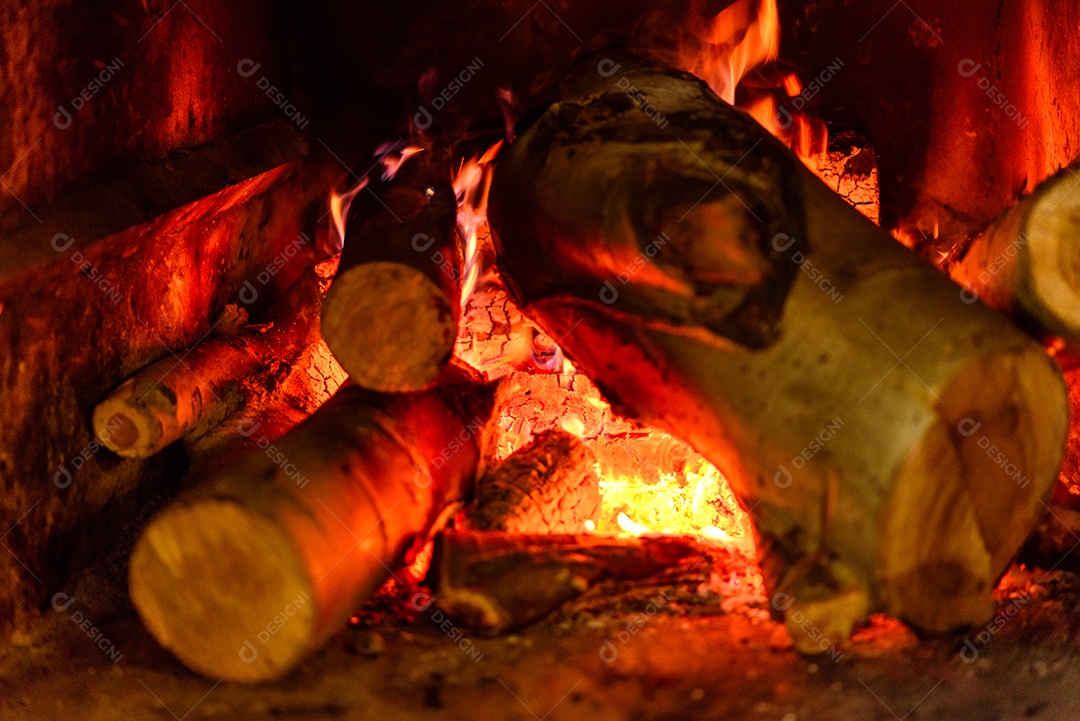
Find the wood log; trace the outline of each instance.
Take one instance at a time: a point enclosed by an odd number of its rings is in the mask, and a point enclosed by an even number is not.
[[[490,634],[515,629],[537,620],[588,589],[590,584],[602,580],[639,580],[648,578],[688,558],[701,556],[701,548],[692,537],[660,536],[623,539],[589,535],[555,534],[534,535],[478,531],[441,533],[437,536],[432,561],[435,601],[447,615],[464,626]]]
[[[181,357],[170,355],[144,368],[128,379],[94,408],[92,419],[94,432],[107,448],[126,458],[148,458],[201,425],[216,423],[250,405],[259,396],[277,385],[282,362],[288,367],[313,353],[313,346],[323,346],[317,320],[327,282],[315,266],[307,270],[272,308],[265,322],[236,334],[216,337],[203,343]],[[340,373],[329,373],[328,378],[337,377],[340,386]],[[227,324],[221,321],[218,331]]]
[[[499,531],[522,534],[535,533],[579,533],[585,530],[585,521],[597,522],[600,513],[601,499],[595,457],[580,439],[562,430],[551,430],[537,435],[530,444],[514,453],[503,462],[489,467],[477,483],[476,500],[466,512],[462,527],[476,530]]]
[[[440,525],[448,510],[470,493],[480,452],[478,438],[493,404],[490,392],[470,381],[415,394],[385,396],[348,385],[307,420],[264,452],[253,454],[208,478],[153,519],[136,544],[129,573],[130,595],[141,618],[154,637],[190,668],[213,678],[250,682],[280,677],[345,623],[361,602],[389,578],[415,540]]]
[[[1063,459],[1047,512],[1029,546],[1039,561],[1047,561],[1047,567],[1052,567],[1069,555],[1073,561],[1080,557],[1080,424],[1073,422],[1070,426]],[[1070,419],[1080,419],[1080,357],[1074,354],[1057,354],[1057,360],[1062,366],[1068,389]]]
[[[1067,167],[1037,187],[1034,192],[1020,200],[974,239],[950,268],[950,276],[965,289],[965,300],[973,301],[977,298],[1009,315],[1042,337],[1063,339],[1067,343],[1074,344],[1080,341],[1080,250],[1075,242],[1080,230],[1080,201],[1075,197],[1077,169]]]
[[[432,386],[452,355],[460,312],[460,254],[456,237],[456,202],[453,190],[448,184],[436,184],[430,197],[420,190],[398,185],[383,194],[382,202],[388,206],[352,231],[353,223],[348,224],[341,265],[322,312],[322,330],[328,344],[354,382],[369,389],[387,392],[417,391]]]
[[[930,632],[983,623],[992,615],[991,589],[1037,521],[1053,484],[1067,429],[1065,390],[1059,370],[1041,347],[986,306],[962,302],[957,286],[847,205],[749,117],[724,104],[697,78],[638,59],[607,54],[584,58],[556,90],[550,104],[502,155],[493,182],[490,213],[502,275],[522,310],[559,343],[573,363],[596,382],[615,410],[683,438],[723,471],[753,519],[766,588],[788,594],[783,611],[799,649],[819,651],[820,638],[836,644],[871,611],[886,611]]]

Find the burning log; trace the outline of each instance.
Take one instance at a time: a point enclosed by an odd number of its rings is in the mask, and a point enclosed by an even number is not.
[[[440,370],[449,362],[455,343],[460,312],[460,264],[456,236],[456,201],[452,187],[439,183],[430,198],[418,190],[400,185],[384,193],[387,207],[359,226],[355,233],[348,230],[341,265],[322,312],[322,329],[328,345],[355,383],[370,389],[387,392],[415,391],[433,386]]]
[[[282,370],[320,355],[315,346],[324,347],[317,323],[326,283],[315,267],[305,272],[273,307],[265,323],[234,335],[221,336],[199,345],[179,360],[171,355],[144,368],[123,383],[94,409],[92,420],[94,431],[108,449],[126,458],[148,458],[199,427],[217,423],[254,403],[257,398],[276,386]]]
[[[148,524],[133,553],[129,578],[131,598],[148,630],[191,669],[211,677],[250,682],[280,677],[342,625],[357,606],[389,577],[415,539],[437,528],[449,510],[470,491],[480,454],[477,428],[486,422],[492,406],[491,394],[469,381],[421,393],[386,397],[350,385],[265,453],[256,453],[223,470],[177,500]]]
[[[496,633],[520,627],[537,620],[587,590],[590,584],[602,580],[642,580],[657,574],[687,558],[701,555],[701,548],[693,538],[664,536],[624,539],[585,535],[524,535],[496,532],[450,532],[436,537],[432,566],[435,577],[434,594],[439,607],[449,616],[465,626],[487,633]]]
[[[1077,269],[1076,237],[1080,232],[1080,202],[1072,197],[1075,190],[1074,170],[1063,169],[1013,206],[976,238],[949,271],[953,279],[966,288],[966,297],[973,300],[976,296],[989,305],[1009,314],[1041,335],[1061,338],[1069,342],[1080,341],[1080,274]]]
[[[560,430],[552,430],[537,435],[530,444],[514,453],[502,463],[490,468],[477,482],[476,500],[466,516],[465,527],[477,530],[502,531],[513,533],[573,533],[582,531],[587,520],[597,521],[601,503],[598,475],[595,471],[595,457],[579,438]]]
[[[821,652],[820,642],[839,643],[870,612],[884,610],[930,632],[986,622],[994,610],[989,591],[1041,516],[1055,477],[1067,429],[1066,398],[1060,372],[1041,347],[987,307],[962,302],[957,286],[847,205],[747,116],[720,101],[703,83],[689,75],[629,57],[594,56],[581,62],[562,83],[550,105],[501,156],[494,180],[490,207],[501,272],[516,301],[598,385],[617,411],[682,437],[723,471],[754,520],[763,575],[784,611],[798,649]]]

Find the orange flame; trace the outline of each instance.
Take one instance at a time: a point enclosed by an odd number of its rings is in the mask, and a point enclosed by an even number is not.
[[[465,304],[475,288],[480,273],[479,230],[487,225],[487,205],[493,171],[492,163],[504,143],[500,140],[494,144],[479,158],[463,161],[452,182],[458,205],[457,223],[463,242],[464,265],[462,275],[461,291],[462,301]]]
[[[676,59],[678,67],[703,79],[723,100],[744,110],[773,135],[787,144],[811,170],[817,171],[817,157],[827,148],[827,134],[824,125],[785,107],[783,116],[774,94],[764,94],[739,106],[736,102],[736,89],[747,73],[776,59],[779,54],[780,28],[776,0],[740,0],[726,8],[714,17],[708,27],[690,41],[681,43]],[[776,89],[783,90],[787,97],[797,97],[804,89],[797,75],[789,73],[783,77]]]
[[[694,50],[681,49],[682,58],[690,64],[685,69],[706,81],[720,97],[730,104],[735,105],[735,89],[748,71],[778,57],[779,49],[779,19],[775,0],[740,0],[726,8],[714,17],[698,48]]]
[[[341,195],[332,190],[329,202],[333,233],[331,237],[331,244],[336,252],[340,252],[344,245],[346,221],[351,204],[356,195],[368,185],[368,179],[365,175],[351,188]]]
[[[345,242],[346,221],[351,204],[357,194],[369,185],[369,177],[366,173],[363,177],[359,177],[354,185],[341,195],[335,191],[331,191],[329,205],[333,232],[330,239],[334,252],[340,252]],[[397,143],[385,143],[376,149],[374,154],[384,169],[381,175],[382,180],[393,179],[407,160],[411,157],[423,151],[421,146],[408,146],[397,152]]]

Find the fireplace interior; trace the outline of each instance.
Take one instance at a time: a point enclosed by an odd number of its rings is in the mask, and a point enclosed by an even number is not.
[[[1080,162],[1080,3],[787,0],[591,3],[566,0],[392,4],[124,0],[9,4],[0,9],[0,677],[0,719],[462,718],[521,719],[1080,719],[1080,425]]]

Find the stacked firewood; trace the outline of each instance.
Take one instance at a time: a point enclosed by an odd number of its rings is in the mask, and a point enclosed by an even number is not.
[[[490,205],[498,272],[526,318],[503,312],[505,323],[532,334],[505,352],[522,362],[562,367],[562,356],[537,360],[537,346],[566,354],[620,414],[686,441],[727,475],[755,524],[762,570],[798,648],[810,653],[840,643],[871,613],[884,610],[931,632],[984,622],[992,612],[990,590],[1038,521],[1054,483],[1068,426],[1062,373],[1040,345],[973,296],[996,305],[1046,335],[1075,339],[1072,266],[1058,262],[1071,222],[1053,213],[1062,191],[1055,184],[1014,208],[953,266],[960,288],[848,206],[749,118],[722,102],[696,78],[627,55],[582,60],[499,160]],[[151,522],[133,552],[130,593],[147,628],[188,666],[209,676],[246,681],[279,677],[339,628],[360,603],[400,568],[410,547],[454,523],[457,530],[439,535],[433,564],[435,596],[451,616],[490,633],[529,623],[600,578],[640,578],[694,553],[687,539],[615,540],[582,534],[600,512],[597,458],[576,434],[557,428],[528,430],[529,442],[501,460],[494,439],[502,411],[516,400],[454,356],[469,260],[457,227],[455,191],[432,169],[371,192],[379,202],[351,215],[333,286],[306,277],[284,296],[264,326],[208,341],[176,368],[166,360],[135,374],[97,408],[94,426],[107,445],[123,456],[143,457],[251,406],[281,361],[302,369],[327,346],[351,380],[305,421],[255,453],[210,471]],[[659,128],[643,102],[671,121]],[[241,420],[236,433],[251,437],[251,425]]]

